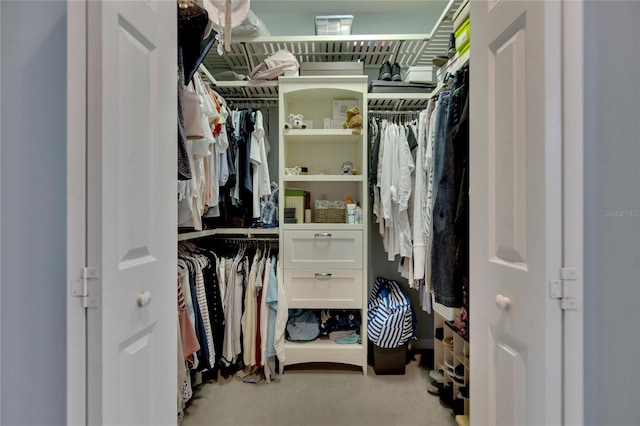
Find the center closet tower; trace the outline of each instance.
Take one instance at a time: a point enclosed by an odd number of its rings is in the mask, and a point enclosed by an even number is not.
[[[366,306],[368,293],[367,260],[368,235],[367,146],[366,116],[367,112],[367,76],[315,77],[279,77],[279,159],[281,196],[279,221],[284,283],[289,309],[354,309],[359,311],[362,319],[359,332],[360,342],[353,344],[339,344],[327,338],[320,338],[310,342],[286,342],[286,361],[281,364],[281,373],[287,365],[311,362],[333,362],[360,366],[365,376],[367,372]],[[358,107],[363,119],[363,129],[325,128],[325,123],[354,106]],[[296,197],[304,197],[307,214],[298,216],[294,223],[285,219],[287,194]],[[290,114],[302,114],[308,125],[303,129],[284,129]],[[362,210],[361,220],[347,220],[347,213],[343,205],[350,200]]]

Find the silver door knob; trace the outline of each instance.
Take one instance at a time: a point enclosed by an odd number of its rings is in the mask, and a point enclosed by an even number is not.
[[[498,308],[502,310],[506,310],[510,307],[510,303],[511,303],[509,298],[504,296],[500,294],[497,294],[495,298],[495,302]]]
[[[144,307],[148,306],[151,302],[152,298],[151,293],[150,291],[144,291],[137,296],[137,305],[140,307]]]

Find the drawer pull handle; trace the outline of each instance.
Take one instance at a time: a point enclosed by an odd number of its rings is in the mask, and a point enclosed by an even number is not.
[[[333,235],[330,233],[317,233],[316,232],[315,237],[330,237]]]
[[[317,279],[328,279],[332,277],[332,274],[330,273],[315,273],[316,280]]]

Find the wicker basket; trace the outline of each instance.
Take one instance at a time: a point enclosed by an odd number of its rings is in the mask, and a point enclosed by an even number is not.
[[[346,223],[346,208],[316,208],[315,211],[314,222],[319,223]]]

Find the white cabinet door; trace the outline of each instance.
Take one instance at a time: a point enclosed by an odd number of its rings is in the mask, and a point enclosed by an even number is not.
[[[98,306],[87,310],[88,342],[88,417],[90,424],[121,425],[150,425],[175,424],[177,412],[176,215],[177,144],[176,114],[177,55],[176,2],[152,1],[129,2],[113,1],[88,1],[88,69],[87,93],[88,105],[88,175],[87,240],[89,265],[98,268],[99,279],[90,281],[90,295],[98,297]]]
[[[562,256],[561,193],[561,2],[533,1],[472,1],[471,6],[471,48],[470,211],[470,255],[471,419],[475,425],[554,425],[562,422],[562,319],[559,301],[549,297],[549,282],[559,279]]]

